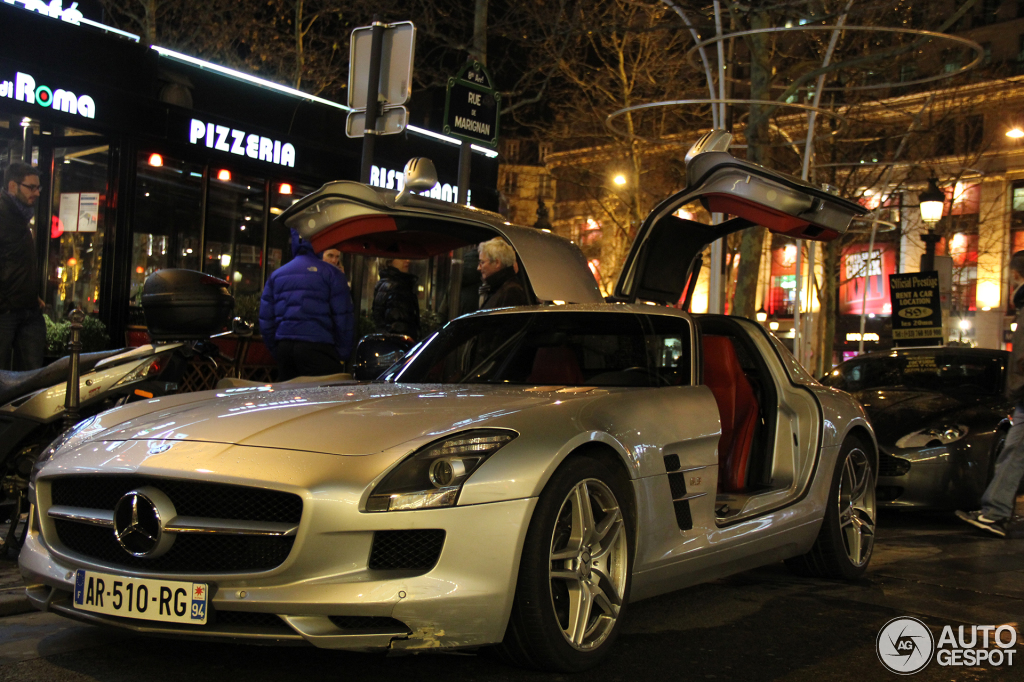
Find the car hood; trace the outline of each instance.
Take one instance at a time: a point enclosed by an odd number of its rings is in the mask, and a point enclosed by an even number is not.
[[[557,387],[516,389],[478,385],[471,386],[370,384],[355,386],[312,387],[281,390],[271,385],[218,392],[206,399],[154,410],[144,415],[122,420],[108,428],[94,429],[91,441],[117,441],[142,440],[211,442],[345,455],[370,455],[412,440],[433,437],[472,427],[513,413],[572,398],[572,394],[558,393]],[[116,417],[116,411],[101,416],[100,421]]]
[[[956,421],[961,412],[986,404],[999,402],[990,397],[970,396],[955,396],[939,392],[915,390],[902,388],[876,388],[853,393],[854,397],[863,405],[875,429],[878,442],[891,445],[900,438],[917,429],[945,425]]]

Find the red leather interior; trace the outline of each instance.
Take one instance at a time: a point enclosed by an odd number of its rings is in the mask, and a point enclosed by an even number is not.
[[[740,364],[732,341],[729,337],[703,335],[702,339],[704,370],[704,382],[711,390],[719,407],[722,433],[718,447],[719,467],[718,489],[722,492],[738,492],[745,489],[751,446],[757,422],[759,407],[751,385]]]
[[[527,383],[541,385],[581,385],[583,381],[583,376],[576,357],[571,348],[564,346],[541,347],[537,349],[531,373],[527,379]]]

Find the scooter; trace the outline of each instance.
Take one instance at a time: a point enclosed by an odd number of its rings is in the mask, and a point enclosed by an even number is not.
[[[0,506],[10,507],[11,522],[1,548],[13,547],[16,523],[26,506],[26,493],[32,468],[40,453],[67,428],[65,402],[70,360],[64,357],[40,369],[20,372],[0,371]],[[81,354],[78,359],[80,369],[78,419],[84,419],[132,400],[147,399],[175,392],[189,356],[201,351],[196,349],[197,342],[150,344],[136,348]],[[0,513],[0,519],[8,515]]]
[[[134,348],[79,354],[77,372],[72,372],[73,358],[64,357],[40,369],[18,372],[0,371],[0,508],[10,507],[9,514],[0,513],[0,521],[9,517],[11,521],[0,548],[0,556],[19,545],[16,531],[21,514],[27,507],[27,492],[32,469],[41,452],[74,423],[134,400],[149,399],[177,392],[182,377],[191,359],[197,355],[214,362],[220,351],[209,339],[220,335],[212,331],[223,329],[231,318],[234,302],[227,289],[228,283],[199,272],[167,269],[150,276],[145,285],[143,303],[153,343]],[[73,373],[78,373],[78,400],[67,400],[67,389]],[[252,328],[236,320],[230,333],[251,334]],[[70,416],[65,403],[72,405]]]

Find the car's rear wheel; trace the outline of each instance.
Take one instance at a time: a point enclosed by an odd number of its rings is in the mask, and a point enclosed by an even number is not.
[[[632,520],[626,483],[593,458],[581,457],[568,461],[554,475],[539,499],[525,541],[511,617],[499,652],[509,661],[522,666],[561,672],[574,672],[591,668],[604,658],[617,636],[628,600],[633,542]]]
[[[869,448],[857,439],[848,439],[841,449],[833,475],[822,525],[811,551],[804,555],[787,560],[787,566],[800,575],[851,580],[860,577],[866,570],[873,551],[877,514],[875,487],[876,480],[874,460]]]

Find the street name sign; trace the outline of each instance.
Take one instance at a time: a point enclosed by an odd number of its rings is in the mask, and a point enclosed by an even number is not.
[[[493,86],[493,80],[483,65],[478,62],[468,62],[456,76],[448,80],[447,93],[444,118],[444,133],[470,143],[475,143],[495,148],[498,141],[500,109],[500,95]]]

